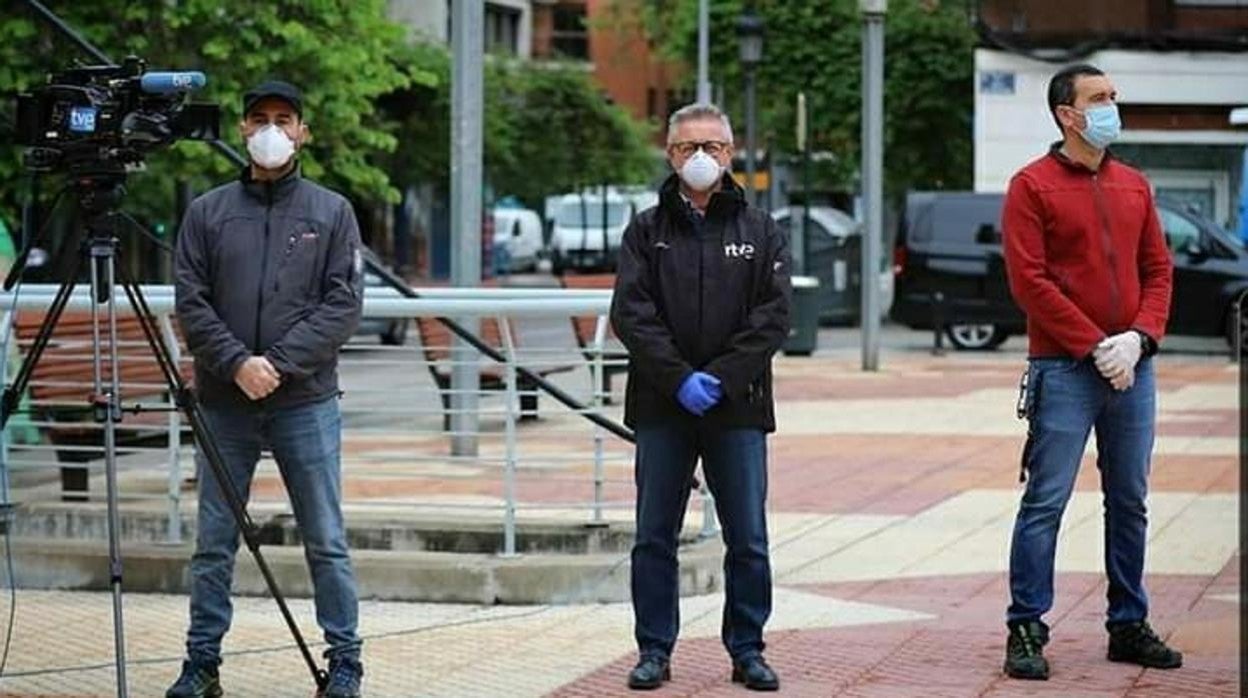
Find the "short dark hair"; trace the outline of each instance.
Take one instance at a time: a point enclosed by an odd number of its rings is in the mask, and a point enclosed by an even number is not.
[[[1079,77],[1090,76],[1101,76],[1105,73],[1091,64],[1077,64],[1062,69],[1051,78],[1048,88],[1048,105],[1052,116],[1060,131],[1063,127],[1056,115],[1056,110],[1059,105],[1073,105],[1075,98],[1075,82]]]

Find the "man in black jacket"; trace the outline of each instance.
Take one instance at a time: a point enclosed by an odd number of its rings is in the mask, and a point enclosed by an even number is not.
[[[726,590],[722,639],[733,661],[733,680],[756,690],[778,690],[779,680],[763,659],[763,628],[771,609],[771,583],[765,515],[766,481],[766,434],[775,429],[770,363],[789,331],[790,280],[787,242],[766,213],[748,206],[729,173],[733,138],[728,118],[714,106],[694,104],[677,111],[670,119],[667,154],[675,173],[662,186],[659,206],[640,213],[627,228],[622,242],[611,319],[630,356],[625,422],[636,430],[637,535],[632,554],[632,596],[640,661],[628,677],[631,689],[655,689],[670,677],[669,661],[679,628],[677,546],[696,460],[700,459],[724,529]]]
[[[340,416],[338,405],[337,354],[359,323],[363,291],[361,243],[354,212],[346,198],[302,178],[295,155],[308,136],[299,90],[286,83],[270,80],[244,95],[244,118],[240,129],[252,161],[239,180],[216,188],[191,202],[179,233],[175,263],[177,315],[195,362],[196,384],[205,417],[235,488],[246,499],[262,448],[270,449],[281,471],[304,543],[314,588],[317,620],[324,631],[331,671],[325,698],[358,697],[361,675],[357,593],[341,513]],[[221,641],[231,622],[230,587],[240,532],[211,468],[198,454],[199,491],[197,541],[190,567],[190,625],[182,674],[166,694],[172,698],[222,695],[218,675]]]

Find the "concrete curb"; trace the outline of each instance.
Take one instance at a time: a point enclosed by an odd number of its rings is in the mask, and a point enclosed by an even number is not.
[[[623,602],[629,600],[629,556],[626,552],[572,555],[533,554],[510,557],[482,554],[362,550],[351,553],[362,598],[397,601],[423,601],[486,604],[559,604]],[[108,545],[100,541],[13,538],[12,543],[18,586],[25,588],[71,590],[105,590],[109,588]],[[189,589],[191,545],[122,544],[124,592],[187,594]],[[683,596],[712,593],[722,586],[722,544],[716,539],[681,546],[680,588]],[[295,598],[309,598],[314,594],[301,547],[267,546],[261,549],[283,594]],[[251,554],[240,549],[233,588],[238,595],[267,595],[267,589]]]

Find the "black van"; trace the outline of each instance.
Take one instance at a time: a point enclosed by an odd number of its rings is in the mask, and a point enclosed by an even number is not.
[[[947,337],[958,349],[977,350],[995,349],[1012,335],[1025,333],[1025,317],[1010,295],[1005,272],[1000,224],[1004,195],[963,192],[910,192],[899,227],[894,255],[895,297],[891,313],[893,320],[915,329],[933,329],[935,313],[940,312]],[[1238,295],[1248,289],[1248,253],[1240,242],[1219,227],[1171,202],[1159,200],[1156,208],[1175,263],[1173,297],[1168,334],[1234,337],[1232,305]]]

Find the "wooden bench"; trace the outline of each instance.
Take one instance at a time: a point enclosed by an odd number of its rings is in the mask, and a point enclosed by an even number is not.
[[[59,320],[42,356],[34,368],[28,390],[35,419],[54,423],[45,429],[48,441],[57,447],[57,461],[64,463],[85,463],[101,456],[79,448],[86,446],[102,449],[104,436],[102,425],[94,421],[90,408],[93,389],[92,324],[90,312],[66,311]],[[120,402],[123,408],[132,408],[136,403],[149,406],[154,402],[170,403],[164,376],[147,342],[138,318],[132,315],[117,315],[117,326],[119,354]],[[134,431],[125,427],[168,427],[169,412],[160,411],[125,412],[117,437],[117,447],[149,446],[156,447],[167,445],[167,431],[153,428]],[[67,500],[84,500],[89,487],[88,470],[83,465],[61,466],[61,484]],[[14,330],[25,354],[45,318],[45,313],[24,311],[17,314]],[[104,382],[111,380],[112,371],[109,359],[106,327],[101,314],[101,334]],[[193,376],[190,364],[185,362],[179,370],[189,386]],[[188,440],[190,427],[183,425]],[[178,336],[185,357],[185,345]]]
[[[604,344],[602,355],[603,362],[600,388],[605,403],[610,404],[612,395],[612,375],[627,372],[628,353],[618,343],[618,338],[609,322],[606,336],[608,340],[617,340],[612,344]],[[598,321],[598,315],[571,316],[572,328],[576,341],[588,363],[592,380],[594,362],[597,356],[594,345]],[[562,287],[570,289],[614,289],[615,274],[604,273],[602,274],[565,274],[560,277]]]
[[[436,318],[421,317],[416,319],[425,362],[438,389],[443,408],[443,431],[451,431],[451,379],[453,366],[451,360],[452,332]],[[520,420],[538,419],[537,383],[518,373],[516,387],[520,394]],[[479,369],[479,385],[481,390],[502,391],[507,390],[505,366],[495,364],[484,364]],[[505,354],[505,348],[499,323],[496,318],[481,318],[476,335],[487,344]],[[528,368],[531,372],[544,378],[549,375],[571,370],[573,366],[543,366],[538,368]],[[512,323],[512,346],[518,346],[519,342]]]

